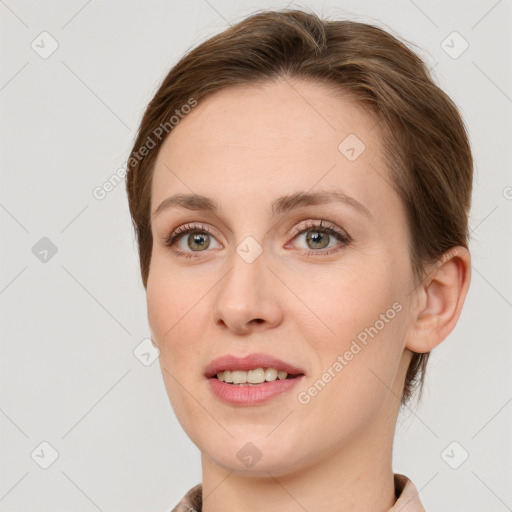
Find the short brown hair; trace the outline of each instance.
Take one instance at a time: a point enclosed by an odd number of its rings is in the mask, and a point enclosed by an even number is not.
[[[468,248],[468,215],[471,199],[473,167],[472,155],[464,123],[454,103],[433,81],[423,61],[401,41],[386,31],[373,25],[349,20],[323,20],[313,13],[292,9],[259,11],[202,43],[184,55],[166,76],[144,113],[135,143],[128,159],[127,186],[129,206],[138,243],[142,281],[146,289],[152,250],[151,216],[151,183],[156,157],[165,137],[155,137],[155,130],[160,126],[168,126],[170,117],[192,98],[196,101],[227,87],[273,81],[281,77],[288,77],[320,81],[350,95],[363,108],[374,115],[384,128],[382,132],[386,162],[395,188],[405,204],[410,238],[410,256],[415,276],[420,282],[426,264],[438,261],[445,252],[458,245]],[[401,403],[406,403],[419,382],[421,389],[429,353],[414,353],[407,372]],[[154,143],[142,158],[140,150],[150,140]]]

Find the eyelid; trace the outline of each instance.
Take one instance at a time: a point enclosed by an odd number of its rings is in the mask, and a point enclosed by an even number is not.
[[[311,220],[303,221],[295,225],[288,235],[291,239],[290,242],[300,235],[309,230],[319,229],[338,237],[342,244],[347,245],[353,240],[346,231],[340,228],[335,224],[328,221],[324,223],[325,219],[322,218],[319,222]],[[214,230],[200,222],[190,222],[180,226],[169,234],[162,237],[162,242],[167,246],[172,247],[183,236],[191,232],[204,232],[214,237],[222,247],[223,244],[217,240],[217,236]],[[309,250],[307,254],[317,254],[319,255],[326,254],[319,250]],[[199,255],[202,252],[209,252],[207,251],[191,251],[191,254],[195,254]],[[175,251],[179,253],[184,251]]]
[[[207,233],[213,237],[217,238],[216,231],[201,223],[191,222],[180,226],[173,231],[168,235],[164,235],[162,238],[164,245],[172,245],[182,236],[190,232],[194,232],[194,231]]]
[[[340,228],[335,224],[328,221],[325,224],[325,220],[323,217],[319,222],[310,220],[304,221],[296,224],[289,234],[293,239],[300,234],[309,229],[313,230],[316,228],[330,230],[334,232],[344,241],[348,243],[352,240],[349,234],[344,230]]]

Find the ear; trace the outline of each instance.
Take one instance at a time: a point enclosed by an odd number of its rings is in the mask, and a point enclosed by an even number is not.
[[[412,327],[407,340],[406,347],[413,352],[422,353],[429,352],[443,341],[454,328],[459,318],[470,283],[471,269],[471,260],[469,251],[465,247],[457,246],[448,251],[430,268],[422,282],[415,290],[416,299],[415,304],[415,315],[412,321]]]

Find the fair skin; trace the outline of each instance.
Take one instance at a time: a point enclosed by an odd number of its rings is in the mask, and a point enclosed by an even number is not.
[[[201,452],[204,512],[227,510],[281,512],[302,510],[387,511],[394,503],[392,445],[402,389],[412,351],[429,352],[451,332],[458,319],[470,281],[470,257],[466,248],[453,248],[420,284],[414,281],[410,259],[405,209],[399,197],[389,184],[390,178],[382,156],[382,136],[374,119],[347,97],[339,97],[317,82],[282,79],[272,83],[221,91],[201,102],[173,130],[158,153],[152,185],[152,218],[153,250],[147,288],[148,319],[154,344],[160,349],[160,362],[167,392],[179,422]],[[229,353],[241,356],[256,352],[268,353],[304,369],[305,377],[297,387],[261,404],[242,406],[223,403],[211,391],[203,371],[213,358]],[[397,303],[403,307],[307,404],[298,400],[350,347],[354,339]],[[304,206],[271,216],[271,203],[279,197],[301,191],[310,193],[335,190],[357,200],[367,211],[339,202]],[[218,211],[198,211],[173,207],[154,215],[158,204],[173,194],[206,195],[220,205]],[[337,149],[348,134],[356,134],[366,149],[352,162]],[[250,264],[236,252],[237,246],[249,235],[261,246],[262,253]],[[184,235],[170,248],[162,240],[177,228],[190,223],[205,225],[212,233],[199,229]],[[323,234],[324,245],[305,238],[319,235],[315,226],[321,223],[349,234],[348,245],[333,235]],[[262,456],[251,468],[243,464],[236,453],[250,441]],[[291,235],[293,227],[303,228],[307,221],[306,232]],[[188,259],[175,253],[176,249],[195,256]],[[202,232],[205,239],[195,246],[194,241]]]

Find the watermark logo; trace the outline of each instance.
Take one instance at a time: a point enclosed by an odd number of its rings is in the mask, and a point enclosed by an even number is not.
[[[149,366],[159,357],[160,353],[159,348],[155,346],[150,338],[146,338],[138,345],[137,345],[133,351],[133,354],[138,361],[145,366]]]
[[[469,454],[465,448],[461,444],[456,441],[452,441],[441,453],[441,457],[446,463],[449,466],[453,469],[457,469],[469,458]]]
[[[31,43],[31,48],[43,59],[47,59],[59,48],[59,44],[55,38],[50,34],[46,31],[42,31]]]
[[[366,147],[362,140],[354,134],[350,134],[339,144],[338,149],[349,161],[353,162],[365,151]]]
[[[31,454],[31,458],[43,469],[47,469],[56,461],[59,456],[57,451],[49,442],[43,441],[35,448]]]
[[[251,236],[247,236],[237,247],[236,250],[237,254],[249,264],[253,262],[260,256],[263,251],[263,249],[259,243]]]
[[[32,253],[43,263],[48,263],[58,251],[57,247],[48,237],[42,237],[32,248]]]
[[[449,57],[453,59],[457,59],[469,48],[469,44],[458,31],[452,31],[441,43],[441,47]]]
[[[246,467],[251,468],[260,460],[262,456],[262,452],[251,442],[247,442],[237,453],[238,458]]]

